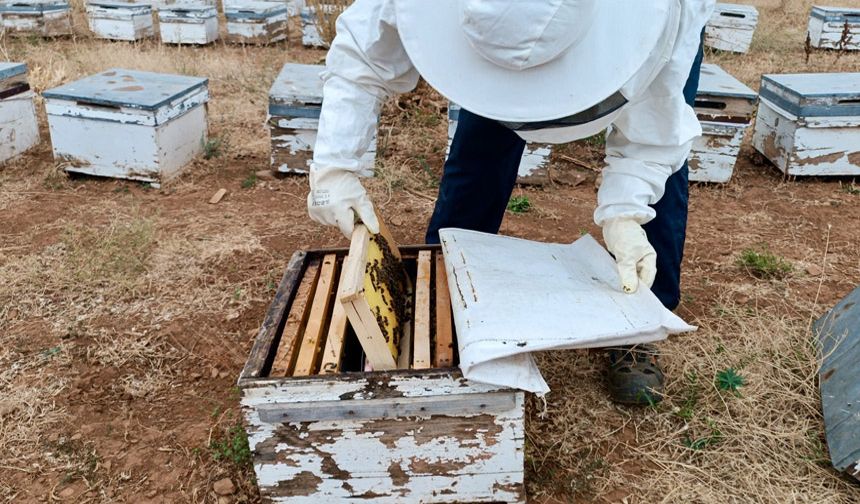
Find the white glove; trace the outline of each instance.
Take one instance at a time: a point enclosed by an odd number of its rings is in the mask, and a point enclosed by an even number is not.
[[[366,225],[369,231],[374,234],[379,233],[379,225],[373,205],[355,173],[342,170],[330,170],[320,174],[311,171],[309,179],[311,189],[307,199],[309,216],[315,221],[325,225],[338,226],[343,234],[350,240],[356,222],[356,218]]]
[[[656,252],[649,242],[643,228],[635,220],[628,218],[620,218],[606,221],[603,227],[603,236],[608,249],[615,257],[622,285],[622,290],[627,293],[636,292],[640,283],[649,288],[653,285],[656,274]]]

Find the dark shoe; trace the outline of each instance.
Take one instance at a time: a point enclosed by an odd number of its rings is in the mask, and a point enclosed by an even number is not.
[[[638,345],[610,349],[608,355],[608,388],[612,400],[618,403],[632,405],[652,405],[660,402],[663,398],[664,375],[658,364],[656,348],[650,345]]]

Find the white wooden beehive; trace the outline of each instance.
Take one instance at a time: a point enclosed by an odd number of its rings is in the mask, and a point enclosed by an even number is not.
[[[117,69],[112,69],[44,92],[54,157],[63,163],[67,171],[99,176],[122,178],[157,183],[171,178],[202,151],[207,139],[207,125],[208,79],[201,78]]]
[[[265,45],[287,39],[288,32],[288,8],[281,2],[249,2],[243,5],[233,6],[225,5],[224,10],[226,21],[227,38],[229,42]]]
[[[152,9],[148,2],[124,2],[116,0],[91,0],[87,4],[86,9],[87,17],[90,28],[97,38],[113,40],[135,41],[154,36]]]
[[[0,62],[0,163],[14,158],[39,143],[39,132],[37,118],[34,103],[34,94],[30,89],[27,78],[27,68],[25,63]]]
[[[308,174],[319,125],[319,119],[323,98],[323,82],[319,76],[325,67],[321,65],[308,65],[288,63],[284,66],[270,89],[269,100],[268,120],[271,142],[271,165],[274,170],[285,173],[295,173]],[[359,175],[372,176],[376,154],[376,135],[361,160],[362,168]]]
[[[363,372],[357,339],[350,350],[350,326],[335,323],[334,306],[317,311],[335,286],[324,289],[321,278],[336,279],[337,267],[323,274],[326,263],[341,263],[348,250],[296,251],[286,270],[238,382],[254,467],[263,502],[302,504],[363,502],[371,504],[420,503],[524,502],[524,392],[466,381],[453,361],[439,364],[436,353],[424,370],[413,365],[392,371]],[[298,362],[290,367],[299,369],[309,334],[328,333],[324,341],[316,340],[316,347],[325,346],[321,361],[304,370],[310,373],[301,377],[298,371],[275,372],[275,368],[299,352]],[[403,261],[414,265],[419,254],[442,254],[437,246],[401,247]],[[305,330],[304,336],[291,330],[301,325]],[[315,312],[328,317],[328,321],[313,318]],[[441,305],[450,314],[450,301]],[[281,352],[289,342],[292,350]],[[438,292],[433,302],[440,303]]]
[[[161,8],[158,12],[159,25],[162,43],[204,45],[214,42],[218,37],[218,20],[216,7],[183,3]]]
[[[714,11],[705,28],[704,45],[719,50],[740,53],[746,53],[749,49],[758,20],[758,11],[754,6],[737,4],[717,3]]]
[[[71,16],[71,10],[68,0],[1,0],[0,5],[0,19],[2,19],[2,31],[9,34],[33,34],[45,37],[54,37],[72,35]]]
[[[299,16],[302,10],[305,6],[305,0],[283,0],[288,9],[288,16],[292,17],[293,16]]]
[[[809,42],[812,47],[820,48],[846,50],[860,50],[860,8],[813,6],[810,15],[808,30]]]
[[[689,160],[689,181],[723,183],[730,181],[736,163],[745,131],[751,123],[758,94],[715,64],[702,64],[699,86],[695,104],[695,109],[703,130],[703,135],[694,141]]]
[[[307,47],[324,48],[328,47],[328,43],[324,41],[318,26],[318,19],[316,13],[315,8],[304,4],[300,9],[299,13],[301,22],[302,32],[302,44]],[[332,12],[335,8],[331,6]]]
[[[548,176],[547,171],[552,151],[552,144],[536,143],[527,143],[518,170],[517,183],[524,184],[539,184],[545,182]],[[453,102],[449,102],[448,113],[448,143],[446,153],[446,158],[450,151],[451,146],[457,127],[461,107],[457,104]]]
[[[760,98],[753,139],[754,147],[786,174],[793,176],[860,175],[860,73],[820,73],[816,74],[774,74],[762,76]]]

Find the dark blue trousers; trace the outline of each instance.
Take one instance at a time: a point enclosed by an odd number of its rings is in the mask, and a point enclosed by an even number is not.
[[[426,243],[439,243],[438,231],[442,228],[453,227],[492,233],[498,232],[514,187],[525,143],[517,134],[495,121],[478,116],[462,109],[459,114],[459,120],[448,158],[445,164],[438,197],[426,236]],[[682,261],[686,229],[688,202],[688,168],[686,164],[667,180],[664,195],[653,207],[657,217],[643,226],[650,242],[657,252],[657,274],[652,290],[667,308],[674,309],[680,302],[680,266]],[[685,100],[692,106],[697,92],[702,55],[701,46],[684,89]]]

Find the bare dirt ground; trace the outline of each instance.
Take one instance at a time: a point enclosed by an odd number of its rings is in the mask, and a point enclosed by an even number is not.
[[[122,181],[66,176],[52,158],[42,111],[43,144],[0,170],[0,497],[9,502],[253,502],[259,500],[242,440],[235,382],[285,264],[296,249],[346,244],[338,232],[309,222],[305,211],[306,179],[253,176],[268,167],[268,137],[264,124],[268,88],[284,61],[319,62],[325,53],[301,48],[295,31],[290,43],[267,48],[215,45],[205,48],[169,47],[152,41],[136,44],[96,41],[87,34],[76,3],[77,36],[66,40],[0,39],[0,59],[29,63],[31,83],[39,91],[113,66],[210,77],[210,133],[221,144],[161,190]],[[661,344],[669,397],[657,407],[636,409],[613,406],[603,389],[601,355],[587,352],[560,352],[540,356],[541,367],[552,388],[544,417],[536,400],[529,405],[526,460],[528,492],[534,502],[805,502],[860,503],[860,487],[829,468],[817,391],[817,355],[808,325],[860,282],[860,191],[851,180],[786,180],[746,146],[729,185],[691,187],[691,210],[680,314],[700,330]],[[446,101],[425,87],[387,104],[380,132],[378,175],[368,186],[400,243],[419,243],[432,208],[446,145]],[[533,204],[530,212],[508,215],[501,232],[538,240],[568,242],[587,232],[600,236],[591,219],[601,146],[583,142],[566,149],[578,164],[558,157],[552,166],[557,179],[582,181],[515,190]],[[860,71],[860,55],[813,51],[807,63],[803,47],[808,0],[758,2],[762,19],[750,55],[708,54],[706,60],[719,63],[756,89],[760,73],[780,71]],[[756,278],[737,261],[748,248],[770,253],[792,265],[789,272],[772,279]],[[718,389],[714,378],[731,368],[746,380],[736,394]],[[234,487],[219,497],[213,483],[229,477]],[[210,205],[208,199],[222,186],[230,191],[220,204]]]

